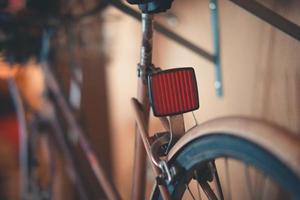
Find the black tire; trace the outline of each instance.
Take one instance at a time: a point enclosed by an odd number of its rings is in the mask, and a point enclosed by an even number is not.
[[[176,168],[180,170],[172,183],[167,185],[167,187],[172,199],[181,199],[185,190],[186,190],[185,184],[191,180],[194,171],[209,160],[213,160],[222,157],[226,157],[235,159],[255,167],[274,180],[288,194],[290,199],[300,199],[300,181],[299,177],[275,156],[262,147],[248,140],[227,134],[217,133],[215,134],[207,135],[194,140],[183,147],[176,154],[168,163],[169,166],[176,166]],[[162,199],[158,187],[155,186],[152,196],[152,200],[158,200]]]

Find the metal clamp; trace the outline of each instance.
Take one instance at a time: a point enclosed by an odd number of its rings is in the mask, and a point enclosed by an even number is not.
[[[159,163],[159,168],[161,169],[162,173],[162,177],[165,181],[166,180],[167,183],[170,183],[173,179],[173,178],[176,174],[176,168],[174,167],[170,167],[169,169],[167,162],[165,160],[161,160]]]

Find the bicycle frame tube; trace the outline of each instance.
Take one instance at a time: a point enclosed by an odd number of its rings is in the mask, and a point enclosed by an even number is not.
[[[143,12],[142,17],[142,30],[143,36],[141,49],[140,62],[138,66],[138,85],[137,98],[143,107],[144,113],[145,124],[145,128],[148,129],[149,119],[149,113],[150,109],[148,96],[147,91],[147,82],[146,80],[148,71],[151,71],[152,65],[152,48],[153,26],[153,16],[149,14],[144,14]],[[146,154],[139,130],[138,130],[136,124],[135,148],[134,165],[133,170],[132,189],[131,200],[138,200],[145,199],[145,192],[146,158]]]
[[[78,139],[79,144],[83,150],[89,164],[98,182],[102,188],[108,199],[115,200],[120,200],[121,198],[115,187],[105,172],[102,165],[98,160],[93,149],[92,148],[85,137],[81,129],[78,125],[69,108],[67,104],[53,75],[46,64],[44,68],[46,76],[46,80],[48,87],[55,99],[57,104],[62,111],[67,124],[70,128],[71,131],[70,134],[75,134]]]
[[[20,94],[18,90],[14,79],[9,79],[8,82],[9,89],[11,97],[12,97],[15,108],[17,114],[17,118],[19,126],[19,137],[20,147],[19,151],[20,157],[20,166],[21,164],[20,171],[20,198],[21,200],[26,199],[28,198],[29,186],[29,171],[28,164],[29,166],[28,159],[28,136],[26,123],[25,114],[25,109],[24,109]]]

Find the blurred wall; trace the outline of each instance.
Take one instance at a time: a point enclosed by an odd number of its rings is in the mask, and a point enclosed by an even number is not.
[[[214,69],[211,63],[169,40],[157,33],[155,34],[154,47],[154,65],[164,68],[190,66],[195,68],[197,75],[201,107],[196,113],[198,121],[202,122],[219,116],[238,115],[250,116],[274,122],[291,130],[296,134],[300,134],[300,43],[294,39],[269,25],[229,1],[219,0],[220,11],[222,59],[224,86],[224,98],[216,97],[214,87]],[[109,61],[107,71],[110,118],[112,137],[113,172],[115,181],[124,199],[129,199],[131,187],[132,165],[134,142],[134,132],[133,113],[130,106],[130,98],[136,95],[136,65],[139,59],[140,29],[140,24],[133,19],[112,8],[105,12],[105,47]],[[160,15],[155,18],[176,32],[186,37],[191,41],[212,53],[212,42],[210,26],[210,17],[207,1],[187,0],[183,1],[175,1],[173,8],[168,15]],[[275,11],[296,23],[300,25],[299,1],[293,0],[286,1],[272,0],[260,1]],[[156,131],[162,129],[155,119],[151,124],[151,130]],[[187,126],[194,125],[190,114],[186,114]],[[177,18],[172,17],[173,13]]]

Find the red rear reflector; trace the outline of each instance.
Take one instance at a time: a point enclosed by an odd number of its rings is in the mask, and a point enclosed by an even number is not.
[[[154,73],[149,76],[149,81],[150,99],[153,110],[155,116],[167,116],[179,114],[195,110],[199,108],[199,100],[198,95],[197,84],[194,69],[192,68],[175,68]]]

